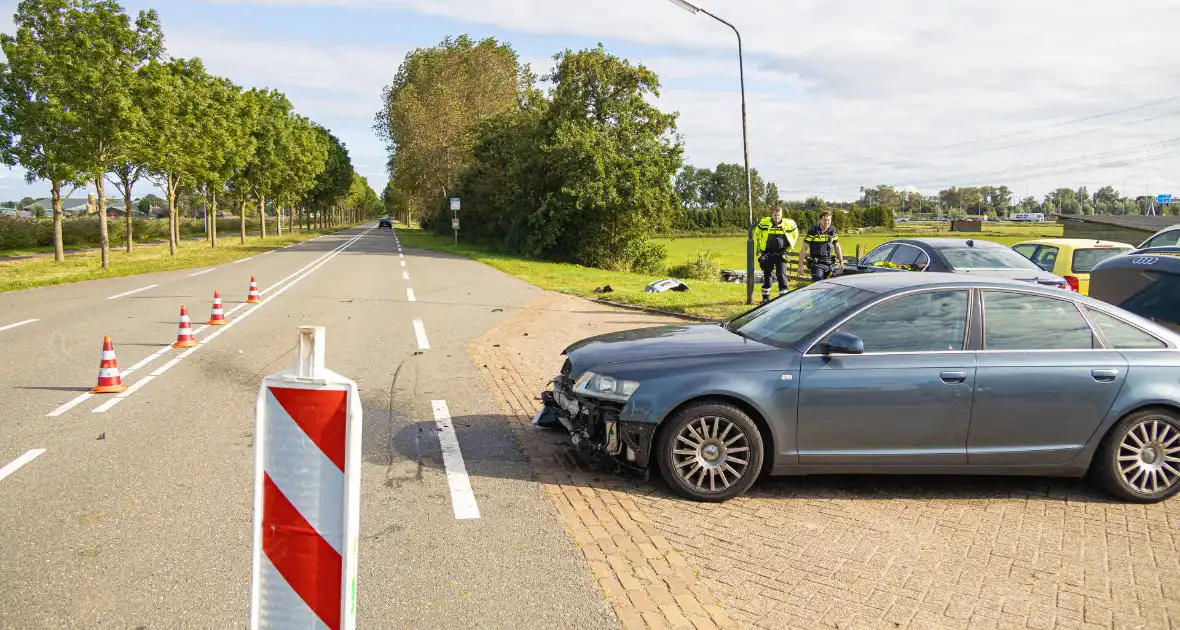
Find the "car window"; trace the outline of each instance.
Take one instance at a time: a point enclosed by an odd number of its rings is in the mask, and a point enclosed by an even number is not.
[[[926,292],[900,297],[872,307],[850,319],[834,331],[854,334],[864,342],[865,353],[880,352],[928,352],[962,350],[966,330],[969,299],[969,292],[964,290]]]
[[[1088,307],[1084,307],[1090,320],[1102,333],[1112,348],[1119,349],[1153,349],[1166,348],[1167,344],[1153,336],[1133,326],[1114,317]]]
[[[1029,294],[998,291],[984,291],[984,349],[989,350],[1038,350],[1061,349],[1091,349],[1096,345],[1089,325],[1071,301]]]
[[[860,264],[866,266],[870,266],[886,261],[896,247],[896,244],[885,244],[870,252],[863,260]]]
[[[1142,247],[1175,246],[1180,244],[1180,229],[1176,229],[1158,234],[1151,238],[1142,245]]]
[[[953,269],[1027,269],[1031,268],[1040,269],[1037,265],[1009,248],[989,247],[955,247],[943,249],[940,252]]]
[[[1094,266],[1100,262],[1108,258],[1131,251],[1131,248],[1105,247],[1107,248],[1098,248],[1078,249],[1074,251],[1071,266],[1072,273],[1087,273],[1091,272]]]
[[[926,252],[919,248],[908,244],[899,244],[888,261],[902,268],[913,271],[924,271],[928,265],[930,261]]]
[[[772,345],[785,346],[793,345],[827,322],[855,308],[876,294],[871,292],[830,282],[824,282],[811,285],[789,293],[773,301],[765,307],[754,310],[731,321],[725,328],[753,340]]]
[[[1117,304],[1120,308],[1180,332],[1180,309],[1175,308],[1180,302],[1180,277],[1166,273],[1154,272],[1142,272],[1145,284],[1131,295]]]
[[[1059,252],[1059,248],[1054,246],[1042,246],[1031,259],[1037,266],[1046,271],[1052,272]]]
[[[1013,247],[1013,250],[1025,257],[1031,259],[1037,248],[1037,245],[1029,244],[1025,244],[1023,245],[1018,245]]]

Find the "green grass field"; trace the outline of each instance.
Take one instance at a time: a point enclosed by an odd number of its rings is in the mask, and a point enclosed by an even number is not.
[[[871,232],[841,235],[840,240],[844,256],[854,256],[858,245],[863,245],[866,253],[887,240],[909,236],[917,237],[926,236],[969,238],[993,241],[1008,245],[1035,238],[1058,237],[1062,236],[1062,226],[1055,223],[1031,224],[984,224],[984,231],[977,233],[949,232],[949,223],[899,223],[891,232]],[[728,237],[685,237],[656,240],[667,247],[667,263],[677,264],[710,250],[719,257],[722,268],[744,269],[746,256],[746,238],[742,236]],[[799,231],[804,232],[805,228],[801,226]]]
[[[399,236],[405,247],[447,252],[468,257],[522,279],[540,288],[591,298],[602,298],[617,302],[716,319],[731,317],[749,309],[745,302],[745,285],[697,280],[685,281],[691,290],[686,292],[645,293],[643,289],[648,283],[668,276],[613,272],[576,265],[532,260],[496,253],[484,248],[460,243],[456,248],[451,239],[398,225]],[[985,225],[986,231],[979,233],[949,233],[947,224],[931,223],[902,223],[895,231],[842,236],[846,255],[855,255],[856,244],[863,244],[867,250],[889,239],[904,236],[936,235],[993,240],[1009,245],[1027,239],[1061,235],[1061,227],[1055,224]],[[719,256],[722,268],[745,269],[745,237],[686,237],[656,240],[668,248],[667,265],[676,265],[709,249]],[[609,284],[614,291],[606,294],[593,293],[594,288]],[[791,289],[797,288],[791,280]],[[755,300],[759,291],[756,286]]]
[[[339,230],[344,227],[336,227],[317,231],[285,233],[281,236],[269,236],[264,240],[257,236],[247,236],[246,244],[241,244],[236,236],[221,236],[216,250],[203,241],[182,241],[175,256],[170,255],[167,243],[160,245],[137,245],[131,255],[117,247],[112,247],[110,268],[103,270],[98,252],[89,252],[67,255],[63,262],[57,263],[51,256],[0,263],[0,292],[5,292],[80,281],[109,278],[215,265],[240,259]]]

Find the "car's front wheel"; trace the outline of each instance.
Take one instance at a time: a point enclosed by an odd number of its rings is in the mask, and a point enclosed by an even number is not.
[[[1161,409],[1147,409],[1129,415],[1116,424],[1108,434],[1099,449],[1094,471],[1096,480],[1118,497],[1132,502],[1149,503],[1161,501],[1180,491],[1180,415]]]
[[[715,402],[704,402],[687,406],[667,420],[657,443],[657,461],[664,478],[675,491],[685,497],[700,501],[718,502],[727,500],[743,493],[754,483],[762,468],[764,447],[761,435],[755,424],[745,412],[731,405]]]

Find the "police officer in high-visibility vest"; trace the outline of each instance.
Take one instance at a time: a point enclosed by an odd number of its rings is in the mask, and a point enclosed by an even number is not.
[[[786,264],[786,253],[792,250],[799,237],[799,229],[792,219],[783,219],[781,206],[775,204],[771,216],[762,218],[754,232],[756,255],[763,273],[762,294],[762,303],[769,301],[772,273],[776,274],[780,296],[787,294]]]
[[[821,213],[819,223],[808,230],[804,238],[804,242],[799,255],[799,262],[798,271],[800,276],[804,275],[805,262],[810,268],[812,280],[816,282],[831,277],[837,268],[842,271],[844,267],[842,251],[839,242],[836,228],[832,224],[832,213],[826,210]]]

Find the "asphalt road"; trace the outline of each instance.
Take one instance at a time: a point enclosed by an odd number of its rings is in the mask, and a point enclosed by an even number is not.
[[[614,627],[617,623],[507,430],[466,351],[468,342],[537,294],[533,287],[469,260],[400,249],[393,232],[369,225],[208,270],[195,269],[53,287],[0,295],[0,626],[239,627],[247,623],[251,550],[254,402],[262,376],[288,368],[293,363],[297,325],[327,326],[327,366],[359,383],[364,410],[358,627]],[[442,406],[450,413],[476,505],[456,508],[441,454],[435,414]],[[103,336],[111,335],[129,394],[85,396],[94,384]],[[214,337],[191,352],[172,349],[181,304],[187,305],[199,339]],[[214,288],[220,289],[232,326],[205,329]],[[264,303],[243,305],[251,274],[257,277]]]

